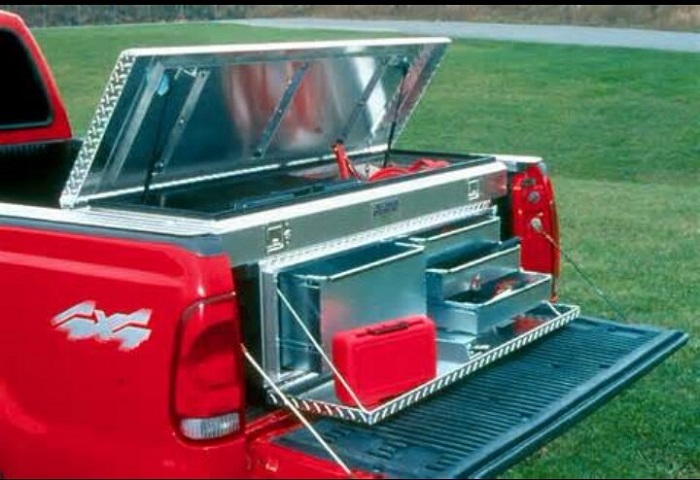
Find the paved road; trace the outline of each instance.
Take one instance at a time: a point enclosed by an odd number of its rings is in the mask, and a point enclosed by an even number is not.
[[[528,42],[635,48],[700,53],[700,33],[671,32],[646,30],[561,26],[544,26],[455,22],[409,21],[377,21],[295,18],[293,19],[256,19],[237,21],[235,23],[257,26],[284,28],[345,30],[395,32],[432,36],[436,35],[457,38],[497,40]]]

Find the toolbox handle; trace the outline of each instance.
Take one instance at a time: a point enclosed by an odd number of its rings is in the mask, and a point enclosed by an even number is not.
[[[399,245],[403,247],[409,248],[409,250],[395,255],[380,259],[374,262],[368,263],[328,277],[314,277],[317,279],[327,280],[333,282],[341,281],[348,278],[371,270],[391,263],[396,262],[412,257],[418,256],[422,254],[424,250],[424,247],[419,247],[407,245]]]
[[[406,330],[410,328],[410,322],[405,321],[394,324],[381,326],[374,328],[368,328],[366,331],[366,335],[377,336],[385,335],[402,331]]]

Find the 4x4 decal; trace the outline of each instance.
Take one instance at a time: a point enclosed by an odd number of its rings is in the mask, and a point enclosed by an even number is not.
[[[68,333],[68,338],[75,341],[93,339],[103,342],[119,341],[121,351],[131,351],[137,348],[150,338],[152,331],[148,326],[153,312],[145,308],[131,314],[125,314],[117,313],[109,316],[102,310],[97,309],[95,301],[86,301],[71,308],[53,318],[52,323],[57,329]]]

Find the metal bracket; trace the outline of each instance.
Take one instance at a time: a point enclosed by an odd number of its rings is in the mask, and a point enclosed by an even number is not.
[[[184,132],[194,113],[204,89],[211,75],[211,71],[207,70],[191,71],[183,71],[184,74],[191,76],[195,79],[186,100],[183,105],[176,124],[170,134],[161,158],[156,167],[154,173],[159,174],[164,172],[171,161]],[[176,78],[180,73],[179,71]]]
[[[288,110],[301,85],[304,78],[309,69],[311,64],[307,62],[302,65],[294,74],[287,87],[273,115],[267,125],[261,136],[260,142],[255,150],[255,158],[262,159],[266,154],[279,129],[284,117]]]
[[[119,145],[112,164],[104,174],[103,181],[113,184],[118,178],[126,162],[128,156],[138,136],[142,129],[142,125],[150,109],[152,99],[158,92],[162,85],[166,74],[166,70],[162,63],[159,62],[154,66],[149,75],[146,85],[144,86],[145,92],[142,94],[139,103],[128,114],[134,118],[131,122]]]
[[[389,65],[389,60],[383,60],[375,71],[362,94],[351,114],[346,125],[342,130],[340,136],[340,140],[345,140],[349,135],[360,117],[360,115],[365,109],[367,103],[376,90],[379,82],[383,79]]]

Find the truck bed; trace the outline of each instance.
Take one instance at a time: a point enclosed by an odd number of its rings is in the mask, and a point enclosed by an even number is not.
[[[591,318],[582,318],[563,330],[409,411],[375,427],[363,427],[326,419],[316,421],[314,426],[352,468],[384,475],[391,478],[484,478],[498,476],[584,418],[683,346],[689,340],[683,333],[649,328],[633,327]],[[306,430],[296,429],[272,440],[279,446],[325,458],[326,455]]]

